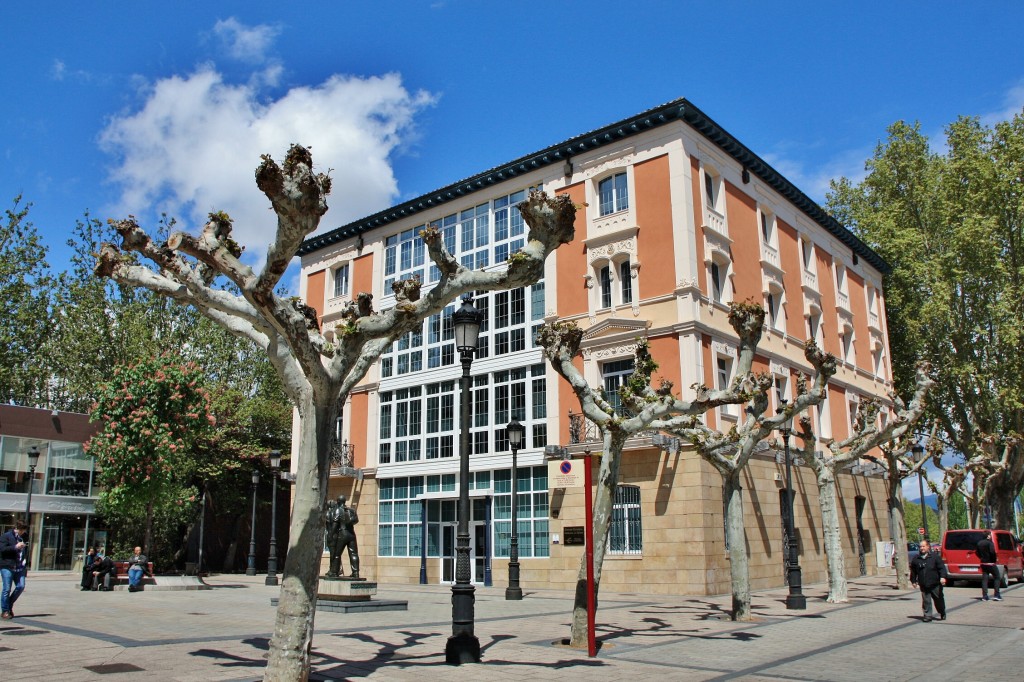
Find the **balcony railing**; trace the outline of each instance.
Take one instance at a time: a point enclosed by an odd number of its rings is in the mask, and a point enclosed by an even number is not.
[[[851,312],[849,296],[848,294],[841,291],[837,292],[837,307],[847,312]]]
[[[603,440],[600,430],[593,422],[588,419],[581,413],[575,413],[570,411],[568,415],[569,421],[569,444],[575,444],[593,442],[602,442]]]
[[[761,244],[761,258],[762,262],[775,268],[781,270],[780,257],[777,249],[768,244]]]
[[[338,443],[336,439],[332,439],[330,450],[330,467],[332,476],[338,476],[362,479],[362,470],[354,467],[354,445],[347,442]]]
[[[603,437],[598,426],[588,419],[581,413],[576,413],[572,411],[568,412],[569,423],[569,445],[588,443],[603,443]],[[630,438],[649,438],[658,433],[657,429],[648,429],[636,433]]]
[[[874,330],[881,331],[879,316],[877,312],[868,312],[868,319],[869,327]]]
[[[817,276],[814,272],[804,269],[802,272],[802,285],[807,288],[818,291]]]
[[[725,238],[729,238],[728,228],[726,223],[725,216],[714,209],[710,208],[705,208],[704,216],[705,218],[705,226]]]

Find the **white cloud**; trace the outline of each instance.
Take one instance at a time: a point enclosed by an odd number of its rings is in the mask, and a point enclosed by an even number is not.
[[[983,124],[991,126],[998,122],[1011,120],[1015,115],[1021,114],[1024,107],[1024,80],[1022,80],[1008,89],[1004,97],[1004,101],[1003,108],[997,111],[982,115],[980,118]]]
[[[267,25],[249,26],[244,25],[233,17],[228,19],[218,21],[215,25],[213,30],[215,35],[222,40],[229,55],[233,58],[243,62],[257,64],[262,63],[269,58],[268,54],[281,28]]]
[[[134,214],[141,219],[165,212],[195,226],[204,222],[209,211],[224,210],[234,219],[236,240],[248,247],[246,254],[261,261],[277,225],[267,199],[256,188],[253,172],[262,153],[281,160],[292,142],[310,146],[319,171],[331,170],[333,193],[328,199],[330,210],[321,221],[322,231],[388,206],[399,195],[389,156],[413,135],[414,116],[434,99],[425,92],[409,93],[397,74],[363,78],[336,74],[317,86],[293,88],[276,100],[267,101],[258,84],[228,84],[213,66],[205,65],[189,75],[164,78],[146,87],[141,108],[113,118],[101,134],[101,147],[117,158],[109,177],[119,187],[119,204],[111,209],[115,215]]]
[[[777,154],[770,153],[763,155],[764,159],[791,182],[813,200],[823,205],[830,186],[830,180],[846,177],[856,184],[866,176],[864,163],[873,153],[873,149],[862,148],[846,150],[836,154],[812,167],[808,167],[805,163]]]

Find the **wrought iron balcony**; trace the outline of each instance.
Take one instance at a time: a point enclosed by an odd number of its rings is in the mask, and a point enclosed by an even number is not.
[[[599,427],[580,413],[575,413],[570,411],[568,415],[569,421],[569,444],[575,444],[593,442],[604,442]]]
[[[569,445],[587,443],[603,443],[603,436],[598,426],[587,418],[584,414],[571,411],[568,413],[569,423]],[[636,433],[631,438],[651,438],[659,432],[655,429],[648,429]],[[620,407],[619,412],[623,412],[627,416],[633,416],[630,412]]]
[[[354,444],[351,444],[346,441],[341,443],[332,438],[330,449],[330,467],[332,476],[352,477],[353,478],[362,479],[362,470],[354,467]]]

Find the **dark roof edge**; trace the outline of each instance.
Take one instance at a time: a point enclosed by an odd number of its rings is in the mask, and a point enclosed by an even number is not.
[[[487,187],[556,163],[562,163],[577,155],[679,120],[685,122],[751,172],[760,178],[804,213],[877,269],[887,275],[892,269],[886,261],[783,176],[685,98],[681,98],[604,127],[583,134],[446,186],[322,234],[307,238],[298,250],[298,255],[306,255],[346,239],[444,204]]]

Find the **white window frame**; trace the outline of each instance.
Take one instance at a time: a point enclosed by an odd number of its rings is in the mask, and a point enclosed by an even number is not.
[[[759,206],[758,210],[760,223],[759,228],[761,243],[777,250],[778,238],[777,240],[776,218],[775,214],[764,206]]]
[[[635,369],[635,359],[631,356],[607,360],[600,365],[601,385],[604,392],[605,400],[618,412],[622,407],[616,390],[627,382],[628,377],[632,375]],[[610,387],[609,380],[615,385]]]
[[[807,328],[808,340],[813,340],[817,344],[819,348],[823,349],[823,333],[822,329],[823,323],[823,316],[821,311],[816,308],[812,308],[807,316]]]
[[[608,554],[620,556],[641,556],[643,552],[642,509],[642,492],[639,486],[626,484],[618,484],[615,491],[611,518],[609,526],[608,547]]]
[[[814,242],[806,236],[801,235],[799,239],[801,266],[803,270],[813,275],[817,274],[816,264],[815,247]]]
[[[702,175],[701,198],[703,206],[723,216],[725,212],[722,206],[722,201],[723,178],[721,173],[710,163],[702,163],[701,173]]]
[[[627,169],[617,169],[616,171],[595,179],[594,186],[598,208],[598,216],[603,217],[626,211],[630,209],[630,180]],[[601,189],[606,183],[610,183],[611,191],[611,201],[607,207],[603,199]],[[618,185],[621,177],[621,189]]]
[[[768,292],[765,296],[765,310],[768,317],[768,328],[782,335],[786,334],[785,295],[785,291],[774,283],[770,283],[768,288]],[[774,315],[773,313],[769,298],[774,302]]]
[[[333,294],[332,298],[340,298],[349,296],[351,288],[351,262],[347,261],[332,269],[333,289],[332,287]]]
[[[847,324],[841,326],[840,339],[840,348],[843,362],[856,365],[855,334],[853,327]]]
[[[707,266],[708,288],[708,301],[726,306],[733,296],[731,279],[732,275],[731,261],[717,250],[712,253]],[[714,273],[716,266],[720,275],[720,280],[716,280]],[[719,294],[715,295],[715,285],[717,281],[719,288]]]
[[[715,386],[717,390],[727,390],[731,384],[734,377],[735,369],[734,358],[724,354],[716,353],[714,357]],[[723,405],[719,407],[719,417],[734,420],[738,419],[740,409],[740,405],[731,404],[727,405]]]

